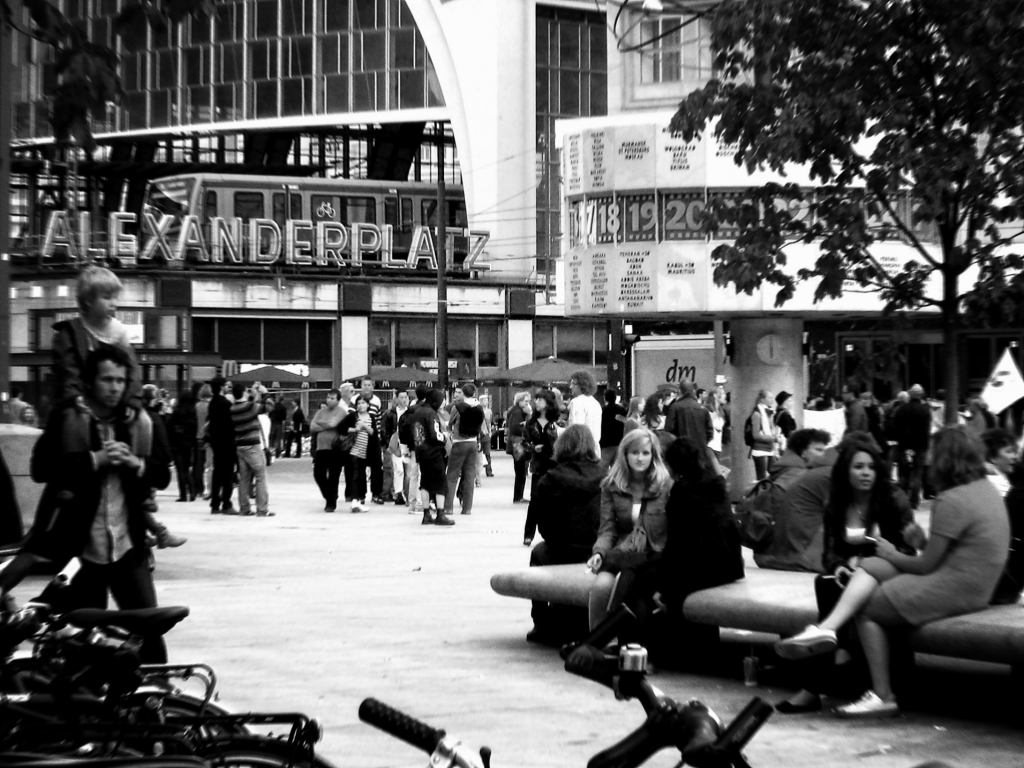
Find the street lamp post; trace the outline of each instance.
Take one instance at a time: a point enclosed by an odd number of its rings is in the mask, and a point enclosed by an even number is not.
[[[10,222],[9,224],[11,185],[11,156],[10,149],[13,119],[12,99],[13,65],[13,30],[4,22],[0,20],[0,421],[8,421],[10,414],[9,408],[10,372],[10,314],[11,310],[10,293],[10,274],[11,264],[9,251]]]
[[[448,349],[447,310],[448,306],[447,295],[446,272],[447,267],[446,196],[444,173],[445,153],[443,124],[436,123],[436,133],[438,164],[437,207],[438,220],[437,233],[437,294],[438,316],[436,326],[436,341],[438,365],[438,387],[443,393],[448,391]]]

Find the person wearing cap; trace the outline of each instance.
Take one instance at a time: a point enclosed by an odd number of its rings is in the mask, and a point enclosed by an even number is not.
[[[678,438],[683,436],[691,438],[702,452],[706,453],[708,445],[715,434],[710,412],[695,399],[695,386],[693,382],[683,380],[680,386],[681,396],[670,405],[666,411],[665,430]]]
[[[793,401],[793,395],[783,390],[778,393],[775,398],[776,404],[775,424],[783,440],[788,440],[790,435],[799,428],[791,412]]]

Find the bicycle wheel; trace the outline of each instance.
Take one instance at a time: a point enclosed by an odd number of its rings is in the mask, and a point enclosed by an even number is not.
[[[219,739],[203,748],[199,754],[214,768],[336,768],[331,762],[314,754],[310,757],[302,748],[290,746],[287,742],[280,739],[254,736]]]

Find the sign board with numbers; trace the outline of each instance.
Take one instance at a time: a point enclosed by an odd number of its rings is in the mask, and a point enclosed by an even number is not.
[[[710,131],[687,142],[667,129],[673,114],[629,114],[557,122],[561,150],[563,206],[563,267],[566,315],[656,316],[663,313],[722,317],[784,313],[804,315],[822,311],[879,315],[883,305],[879,295],[850,284],[840,298],[815,303],[813,283],[799,282],[795,296],[781,307],[774,306],[778,287],[769,283],[751,294],[737,293],[734,287],[714,284],[712,251],[736,237],[740,227],[734,223],[720,226],[712,238],[704,228],[709,205],[736,206],[743,216],[758,217],[764,214],[747,189],[772,181],[814,191],[806,168],[787,167],[784,175],[763,169],[750,173],[735,164],[736,147],[722,141]],[[875,244],[881,268],[891,273],[920,257],[884,215],[867,219],[881,242]],[[785,270],[812,268],[821,254],[818,243],[796,243],[787,247]],[[920,228],[914,233],[929,248],[936,242],[935,232]],[[810,219],[810,205],[806,202],[790,205],[799,216]],[[895,202],[902,212],[909,211],[915,203],[908,195]]]

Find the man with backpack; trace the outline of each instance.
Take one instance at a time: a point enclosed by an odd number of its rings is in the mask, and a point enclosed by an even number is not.
[[[453,514],[454,500],[457,491],[461,499],[463,515],[469,515],[472,511],[475,484],[478,468],[479,438],[484,419],[484,411],[476,397],[477,390],[474,383],[466,383],[460,390],[456,390],[456,401],[453,406],[449,427],[452,441],[447,468],[447,492],[445,496],[445,516]]]

